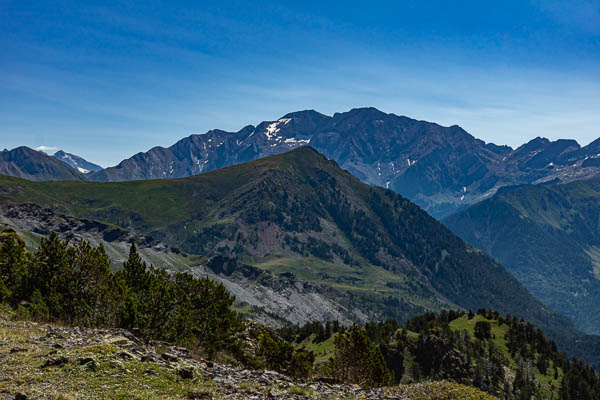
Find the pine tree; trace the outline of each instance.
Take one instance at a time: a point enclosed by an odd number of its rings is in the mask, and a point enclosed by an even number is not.
[[[123,265],[123,275],[126,285],[135,292],[146,290],[148,287],[150,279],[146,264],[138,253],[135,243],[132,243],[130,249],[128,260]]]
[[[53,232],[47,239],[42,238],[38,250],[35,254],[35,261],[36,267],[32,272],[32,287],[38,289],[48,308],[50,317],[55,320],[59,319],[63,319],[68,315],[73,315],[73,307],[75,295],[72,291],[72,271],[69,258],[68,241],[61,241],[57,234]]]
[[[14,305],[27,294],[33,292],[33,287],[29,285],[30,277],[29,275],[31,258],[29,253],[26,249],[25,243],[22,238],[12,231],[8,231],[0,234],[0,278],[6,287],[6,291],[4,291],[5,300]]]
[[[365,386],[383,386],[393,384],[393,376],[385,364],[382,354],[378,347],[371,343],[364,330],[355,324],[343,334],[335,337],[335,355],[328,365],[328,369],[333,376],[343,382],[354,383]]]

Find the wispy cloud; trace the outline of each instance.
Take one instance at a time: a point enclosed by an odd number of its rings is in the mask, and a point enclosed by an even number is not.
[[[36,147],[35,150],[40,151],[46,152],[50,151],[54,151],[58,150],[58,147],[52,146],[41,145],[41,146]]]

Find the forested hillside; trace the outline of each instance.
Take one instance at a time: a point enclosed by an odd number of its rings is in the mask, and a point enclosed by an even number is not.
[[[572,182],[574,183],[516,187],[504,190],[493,197],[449,218],[444,221],[455,233],[474,246],[486,252],[501,263],[544,304],[571,318],[579,329],[592,334],[600,333],[600,311],[597,306],[600,298],[600,179]]]
[[[121,368],[121,372],[104,381],[104,388],[129,376],[141,380],[141,363],[146,363],[153,385],[142,389],[132,386],[137,398],[154,398],[157,389],[164,397],[179,398],[194,387],[207,394],[220,392],[205,381],[195,379],[200,369],[214,368],[187,355],[185,365],[172,353],[137,355],[143,348],[141,344],[129,351],[115,349],[123,340],[103,343],[109,328],[125,328],[134,334],[116,331],[110,334],[127,338],[125,342],[161,340],[161,347],[175,344],[186,348],[170,347],[179,354],[197,354],[215,361],[226,359],[251,370],[266,368],[273,369],[299,382],[316,379],[338,383],[334,388],[323,386],[335,399],[347,394],[349,384],[358,384],[364,388],[387,387],[378,391],[366,391],[371,396],[393,398],[447,398],[486,399],[484,395],[469,386],[506,399],[600,399],[600,380],[591,367],[577,359],[570,360],[538,329],[521,319],[482,309],[477,312],[444,311],[437,315],[430,313],[413,318],[401,326],[395,321],[346,326],[334,321],[281,328],[277,331],[244,321],[231,308],[234,299],[217,283],[182,273],[171,274],[143,263],[132,244],[129,258],[119,272],[111,272],[103,249],[82,241],[71,245],[54,235],[42,241],[36,252],[29,252],[21,238],[11,231],[0,235],[0,307],[14,319],[104,329],[100,331],[78,329],[79,344],[53,345],[54,350],[40,368],[44,371],[34,379],[9,380],[7,388],[37,393],[46,380],[69,369],[60,382],[70,382],[70,391],[87,378],[86,393],[95,398],[103,389],[98,380],[103,371]],[[14,347],[4,355],[5,373],[11,376],[21,368],[21,374],[32,374],[31,359],[21,355],[39,351],[36,346],[48,340],[66,339],[56,332],[27,342],[29,347]],[[319,397],[318,393],[288,384],[279,394],[294,393],[305,398]],[[16,325],[3,323],[0,328],[4,335],[28,334]],[[247,390],[240,381],[230,388],[229,395]],[[428,390],[429,385],[440,380],[455,382],[451,384],[441,382]],[[80,343],[102,343],[94,347]],[[182,380],[170,380],[173,373]],[[424,386],[414,385],[420,382],[430,382]],[[271,374],[271,379],[283,379]],[[77,361],[70,359],[78,353]],[[241,374],[230,369],[228,373]]]
[[[364,379],[398,383],[417,382],[425,380],[446,379],[475,387],[503,399],[591,399],[600,397],[600,379],[590,366],[576,359],[571,360],[557,350],[557,345],[545,337],[542,331],[526,321],[489,310],[479,309],[477,313],[469,312],[444,311],[437,315],[430,313],[413,318],[402,326],[393,321],[367,323],[364,328],[353,326],[347,329],[334,324],[310,324],[300,327],[281,328],[280,334],[298,347],[312,349],[317,356],[316,371],[338,379],[350,381],[360,376]],[[373,377],[363,377],[364,371],[374,372]]]

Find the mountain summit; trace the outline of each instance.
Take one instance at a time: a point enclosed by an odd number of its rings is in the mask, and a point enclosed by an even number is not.
[[[69,153],[68,153],[61,150],[56,152],[53,156],[57,159],[61,161],[80,172],[85,174],[91,172],[96,172],[102,170],[101,166],[94,164],[86,160],[79,156]]]
[[[444,127],[437,124],[385,113],[374,108],[358,108],[328,116],[309,110],[290,113],[275,121],[265,121],[256,126],[247,126],[237,132],[212,130],[204,134],[195,134],[181,140],[169,148],[157,147],[145,153],[139,153],[114,167],[90,174],[89,179],[97,181],[121,181],[145,179],[186,177],[284,152],[308,144],[366,183],[386,187],[411,199],[434,216],[442,217],[485,198],[507,185],[535,183],[556,179],[567,181],[595,175],[600,172],[600,163],[595,162],[597,155],[592,149],[581,148],[574,140],[551,141],[538,138],[516,149],[484,142],[475,138],[459,126]]]
[[[75,161],[75,156],[61,153],[59,158],[75,168],[91,171],[80,177],[87,180],[106,182],[187,177],[285,152],[303,146],[310,145],[364,182],[390,189],[408,198],[437,218],[441,218],[491,196],[504,186],[542,183],[554,181],[566,182],[600,175],[600,143],[594,142],[583,148],[573,140],[558,140],[553,142],[543,138],[537,138],[515,149],[484,142],[474,137],[459,126],[444,127],[437,124],[382,112],[374,108],[358,108],[329,116],[310,110],[290,113],[274,121],[265,121],[255,126],[249,125],[236,132],[228,132],[216,129],[184,138],[168,148],[156,147],[144,153],[139,153],[113,167],[99,170],[92,164],[84,164],[82,160]],[[64,179],[63,175],[53,175],[41,171],[37,174],[22,174],[17,170],[5,168],[2,173],[34,180]]]

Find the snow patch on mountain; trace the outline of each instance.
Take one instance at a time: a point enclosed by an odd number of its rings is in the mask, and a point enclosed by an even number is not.
[[[289,138],[284,140],[285,143],[291,145],[305,145],[309,144],[311,139],[303,139]]]
[[[279,126],[282,124],[286,125],[287,124],[291,121],[291,118],[281,118],[279,120],[268,125],[264,133],[268,140],[272,140],[277,138],[277,134],[280,130]]]
[[[80,172],[86,174],[95,171],[99,171],[103,169],[100,166],[92,163],[76,155],[60,150],[54,153],[53,157],[75,169]]]

